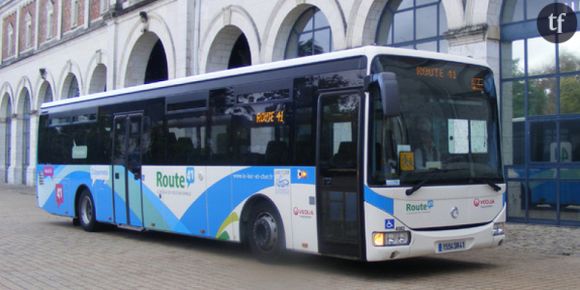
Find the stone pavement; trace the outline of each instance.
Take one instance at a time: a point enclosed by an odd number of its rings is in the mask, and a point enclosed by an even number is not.
[[[394,288],[423,289],[574,289],[580,285],[580,228],[574,228],[513,224],[508,224],[508,239],[504,246],[497,248],[381,263],[362,263],[317,256],[295,255],[276,265],[269,265],[258,262],[246,251],[238,245],[161,233],[141,233],[115,229],[97,233],[87,233],[72,225],[70,219],[49,215],[36,207],[32,188],[0,185],[0,289],[186,289],[193,288],[216,289],[389,289]],[[551,240],[545,241],[540,238],[540,233]]]

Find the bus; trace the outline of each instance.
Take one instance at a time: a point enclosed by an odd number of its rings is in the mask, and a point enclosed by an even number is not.
[[[138,231],[159,231],[246,244],[259,259],[275,259],[288,250],[365,261],[381,261],[499,246],[503,243],[506,214],[505,185],[501,163],[498,103],[492,71],[483,63],[472,59],[421,51],[371,46],[178,79],[42,104],[38,132],[37,205],[49,213],[71,218],[86,231],[94,231],[107,224]]]

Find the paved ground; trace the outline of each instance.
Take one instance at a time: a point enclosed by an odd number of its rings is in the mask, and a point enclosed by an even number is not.
[[[359,289],[387,289],[391,288],[422,289],[474,288],[479,289],[577,289],[580,282],[580,229],[508,224],[509,241],[500,248],[389,262],[368,264],[314,256],[295,256],[278,265],[267,265],[259,263],[237,245],[159,233],[140,233],[121,230],[111,230],[99,233],[87,233],[72,225],[69,219],[52,216],[35,207],[35,196],[29,188],[0,185],[0,289],[109,289],[113,288],[166,289],[202,288],[211,289],[319,289],[336,288]],[[539,237],[543,232],[551,240],[545,241]]]

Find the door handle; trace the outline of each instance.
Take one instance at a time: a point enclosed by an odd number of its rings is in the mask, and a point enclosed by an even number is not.
[[[332,185],[333,181],[334,180],[330,177],[324,177],[323,180],[323,184],[326,185]]]
[[[119,174],[117,171],[115,174],[115,179],[119,179]]]

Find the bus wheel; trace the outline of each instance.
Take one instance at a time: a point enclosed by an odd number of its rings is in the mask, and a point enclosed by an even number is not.
[[[248,226],[248,238],[250,247],[254,255],[262,261],[271,262],[281,257],[285,246],[283,225],[279,214],[269,203],[261,202],[254,206]]]
[[[95,214],[95,209],[93,199],[89,191],[85,189],[80,194],[77,205],[78,219],[80,225],[85,231],[92,232],[96,231],[98,227],[96,220]]]

